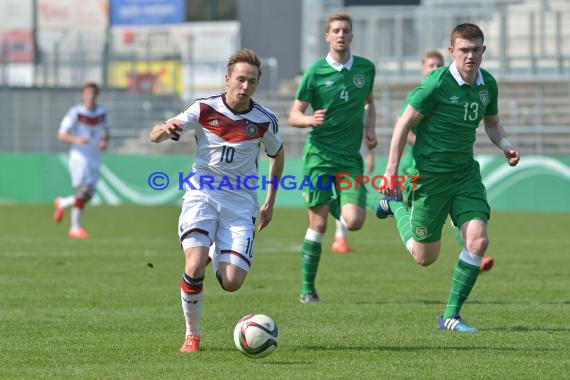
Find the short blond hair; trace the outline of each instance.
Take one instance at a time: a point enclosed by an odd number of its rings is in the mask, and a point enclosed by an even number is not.
[[[445,61],[443,56],[439,51],[435,50],[430,50],[425,52],[422,58],[422,64],[426,62],[425,61],[431,58],[436,58],[440,60],[443,64]]]
[[[261,63],[259,58],[255,52],[251,49],[244,49],[240,50],[233,54],[229,59],[227,65],[227,74],[230,75],[235,65],[242,62],[250,64],[258,68],[258,78],[261,77]]]
[[[328,32],[330,30],[330,26],[332,22],[337,21],[345,21],[349,23],[350,25],[351,31],[352,29],[352,19],[350,15],[346,13],[337,13],[330,15],[328,18],[326,31]]]

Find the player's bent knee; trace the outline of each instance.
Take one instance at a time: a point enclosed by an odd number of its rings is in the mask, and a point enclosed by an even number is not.
[[[216,272],[216,277],[222,289],[228,292],[234,292],[240,289],[243,283],[244,282],[237,279],[230,279],[226,278],[224,279],[222,275],[218,272]]]
[[[216,277],[221,286],[225,291],[232,292],[239,290],[246,278],[247,272],[241,268],[230,265],[225,265],[225,263],[221,263],[216,273]]]
[[[412,255],[416,263],[421,266],[424,267],[430,266],[432,264],[438,259],[439,253],[438,245],[431,245],[427,246],[416,243],[413,247],[413,253]]]
[[[79,199],[83,201],[85,203],[89,201],[93,196],[93,190],[88,187],[82,187],[77,189],[76,194],[75,196]]]
[[[343,214],[343,219],[346,225],[347,229],[353,231],[361,229],[364,223],[364,217],[358,216],[352,216],[354,217],[349,216],[345,217]]]
[[[347,222],[347,228],[351,231],[355,231],[361,229],[363,225],[363,220],[356,220],[351,223]]]
[[[435,262],[437,260],[437,256],[435,257],[424,257],[426,256],[416,257],[414,255],[415,262],[420,266],[425,267],[429,266]]]
[[[312,220],[310,223],[309,228],[311,228],[311,230],[321,233],[323,233],[325,232],[327,227],[327,223],[325,219],[325,221],[319,221]]]
[[[241,282],[235,281],[229,281],[224,285],[223,289],[227,291],[228,292],[234,292],[240,289],[242,284]]]
[[[488,238],[486,237],[479,237],[467,242],[466,247],[467,250],[472,253],[477,254],[481,254],[481,255],[485,253],[490,243]]]

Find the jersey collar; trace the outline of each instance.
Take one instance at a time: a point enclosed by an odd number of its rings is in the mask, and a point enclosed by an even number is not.
[[[337,62],[331,57],[330,53],[326,55],[326,59],[327,63],[334,69],[339,72],[344,68],[348,70],[350,70],[353,64],[353,57],[351,53],[349,60],[344,64]]]
[[[449,68],[451,74],[457,82],[459,86],[461,86],[467,84],[468,86],[468,83],[463,80],[457,68],[456,63],[457,62],[453,61]],[[482,74],[480,69],[478,69],[477,77],[475,83],[475,85],[485,85]]]

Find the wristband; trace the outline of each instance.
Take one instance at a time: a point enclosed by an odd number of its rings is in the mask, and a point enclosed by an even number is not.
[[[503,150],[505,150],[507,148],[512,147],[512,143],[506,138],[502,138],[499,143],[499,147]]]

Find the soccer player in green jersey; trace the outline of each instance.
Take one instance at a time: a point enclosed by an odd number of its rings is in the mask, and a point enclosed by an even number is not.
[[[408,175],[414,166],[413,149],[416,139],[416,131],[417,125],[414,125],[408,133],[406,146],[399,163],[398,172],[399,175]],[[436,50],[431,50],[424,53],[422,60],[422,76],[424,77],[432,70],[444,66],[444,58],[440,52]],[[486,271],[490,270],[493,266],[494,260],[492,257],[488,256],[483,258],[481,265],[481,270]],[[452,224],[453,233],[459,245],[463,247],[464,243],[458,227]],[[409,103],[414,91],[410,91],[408,94],[400,112],[403,113]]]
[[[292,126],[300,128],[311,128],[304,149],[304,175],[311,179],[314,188],[304,188],[305,203],[308,208],[308,227],[301,251],[303,282],[300,299],[301,303],[314,303],[320,301],[314,285],[322,249],[322,239],[327,227],[327,218],[329,211],[350,230],[359,230],[364,223],[366,212],[366,187],[355,183],[355,177],[363,174],[363,161],[360,151],[363,135],[368,148],[373,149],[377,143],[375,128],[375,109],[373,95],[375,67],[371,61],[351,54],[350,47],[353,38],[351,17],[347,14],[339,13],[330,16],[327,23],[325,38],[329,45],[329,51],[327,55],[310,66],[303,74],[288,120]],[[310,105],[313,114],[304,114]],[[345,185],[350,181],[350,186]]]
[[[490,216],[490,211],[478,164],[473,155],[476,130],[482,120],[489,139],[501,149],[510,166],[516,166],[520,158],[519,153],[508,140],[498,115],[498,89],[496,81],[490,73],[480,68],[483,54],[486,50],[483,33],[477,25],[467,23],[456,26],[451,34],[451,45],[448,50],[455,59],[450,66],[432,70],[414,92],[405,110],[395,124],[385,176],[389,183],[384,192],[385,198],[378,202],[377,214],[380,218],[393,215],[396,219],[398,231],[406,247],[416,262],[422,266],[428,266],[437,260],[440,251],[442,227],[448,214],[460,229],[464,244],[453,274],[452,286],[445,309],[438,320],[437,329],[470,332],[477,331],[460,318],[460,310],[471,291],[480,272],[481,263],[488,246],[487,222]],[[399,162],[410,128],[417,124],[416,141],[414,148],[415,167],[410,174],[422,176],[414,182],[410,180],[405,183],[406,204],[399,200],[397,177]]]

